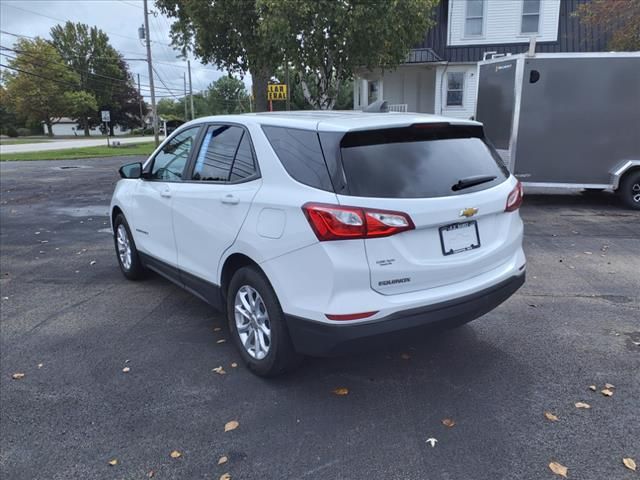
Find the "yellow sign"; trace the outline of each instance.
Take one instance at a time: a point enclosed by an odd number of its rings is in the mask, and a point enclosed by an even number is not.
[[[283,101],[287,100],[287,84],[268,84],[267,93],[267,100],[272,101]]]

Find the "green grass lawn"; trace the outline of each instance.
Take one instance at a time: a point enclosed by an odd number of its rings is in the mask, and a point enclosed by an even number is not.
[[[107,157],[131,155],[150,155],[155,147],[153,142],[133,144],[127,144],[116,147],[99,146],[35,152],[7,153],[0,154],[0,161],[19,161],[42,160],[56,160],[79,159],[98,157]]]
[[[41,143],[45,143],[51,141],[47,139],[35,138],[19,138],[17,139],[13,138],[10,139],[4,139],[0,140],[0,145],[17,145],[22,144]]]

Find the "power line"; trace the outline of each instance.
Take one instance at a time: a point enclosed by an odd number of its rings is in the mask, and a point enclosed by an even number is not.
[[[80,70],[75,69],[68,65],[65,66],[72,71],[79,74],[87,74],[91,76],[100,77],[109,80],[122,83],[133,87],[133,78],[126,79],[122,79],[99,74],[88,71]],[[41,63],[56,64],[55,61],[48,60],[21,50],[17,50],[2,46],[0,46],[0,50],[7,50],[19,54],[28,56],[33,58]],[[4,53],[0,53],[1,55],[15,60],[17,57]],[[145,89],[149,89],[149,84],[141,84],[141,87],[145,87]],[[33,66],[36,65],[32,62],[29,62],[24,59],[22,60]],[[172,92],[165,84],[165,89]],[[107,83],[103,81],[103,83]]]
[[[7,3],[6,6],[28,13],[46,18],[53,20],[57,22],[63,22],[65,23],[72,20],[68,19],[63,19],[55,17],[27,9],[10,4]],[[126,36],[118,33],[100,29],[103,31],[112,35],[131,40],[138,40],[137,38]],[[155,43],[161,43],[160,41]]]

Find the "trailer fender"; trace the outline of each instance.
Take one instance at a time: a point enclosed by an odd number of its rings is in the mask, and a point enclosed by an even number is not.
[[[619,186],[620,180],[625,173],[630,170],[634,168],[640,168],[640,159],[636,159],[634,160],[625,160],[620,163],[610,170],[610,182],[612,186],[613,190],[617,190]]]

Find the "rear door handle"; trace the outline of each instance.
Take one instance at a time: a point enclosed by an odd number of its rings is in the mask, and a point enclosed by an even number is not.
[[[172,194],[170,187],[166,186],[160,193],[160,195],[161,197],[170,198]]]
[[[235,205],[239,203],[239,198],[232,194],[226,194],[228,195],[224,195],[221,199],[221,202],[225,204]]]

